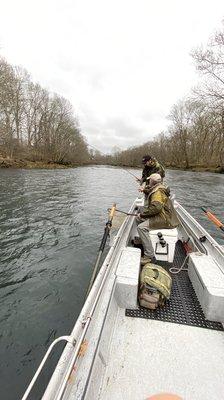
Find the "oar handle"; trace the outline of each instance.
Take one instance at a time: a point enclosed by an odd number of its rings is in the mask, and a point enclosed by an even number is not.
[[[116,204],[115,202],[110,210],[109,208],[110,213],[109,214],[109,221],[112,221],[113,218],[116,210]]]

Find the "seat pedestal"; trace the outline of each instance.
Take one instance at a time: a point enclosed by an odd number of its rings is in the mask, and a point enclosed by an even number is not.
[[[150,230],[149,233],[153,248],[156,260],[165,261],[172,263],[174,258],[175,248],[176,243],[178,239],[178,231],[175,227],[174,229],[166,229]]]

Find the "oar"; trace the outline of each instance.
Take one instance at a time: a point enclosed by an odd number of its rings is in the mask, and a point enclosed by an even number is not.
[[[207,210],[203,207],[200,208],[205,212],[205,213],[210,220],[219,228],[223,231],[224,231],[224,225],[214,214]]]
[[[128,213],[121,210],[116,209],[116,212],[122,213],[128,216],[137,216],[137,214],[135,213]],[[110,210],[112,209],[108,209],[108,212],[112,211]]]
[[[86,296],[88,295],[94,282],[97,272],[100,261],[102,256],[103,250],[104,250],[108,235],[109,235],[112,224],[113,217],[116,209],[116,205],[115,202],[110,210],[109,208],[110,213],[109,214],[108,220],[106,223],[104,230],[104,234],[100,245],[98,254],[93,271],[90,282],[88,288]]]

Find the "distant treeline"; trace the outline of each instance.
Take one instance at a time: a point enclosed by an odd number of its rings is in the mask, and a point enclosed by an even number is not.
[[[27,71],[19,67],[12,66],[1,58],[0,61],[0,153],[1,157],[20,158],[32,161],[39,161],[63,163],[82,163],[89,160],[88,148],[84,138],[80,132],[78,122],[74,117],[72,106],[66,99],[56,94],[51,94],[45,89],[38,84],[32,82]]]
[[[191,96],[180,101],[172,107],[169,117],[170,125],[166,132],[161,133],[153,140],[148,142],[141,146],[137,146],[124,151],[117,151],[113,156],[105,157],[101,156],[101,162],[131,166],[138,166],[142,156],[148,153],[153,155],[165,165],[175,167],[184,168],[201,167],[224,172],[224,28],[211,37],[206,49],[198,48],[191,53],[202,79],[198,87],[193,89]]]

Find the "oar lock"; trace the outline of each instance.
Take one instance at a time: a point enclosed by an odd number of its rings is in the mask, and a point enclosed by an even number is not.
[[[166,246],[166,242],[164,238],[163,237],[162,233],[160,232],[158,232],[157,235],[159,239],[159,242],[163,248],[164,247]]]

